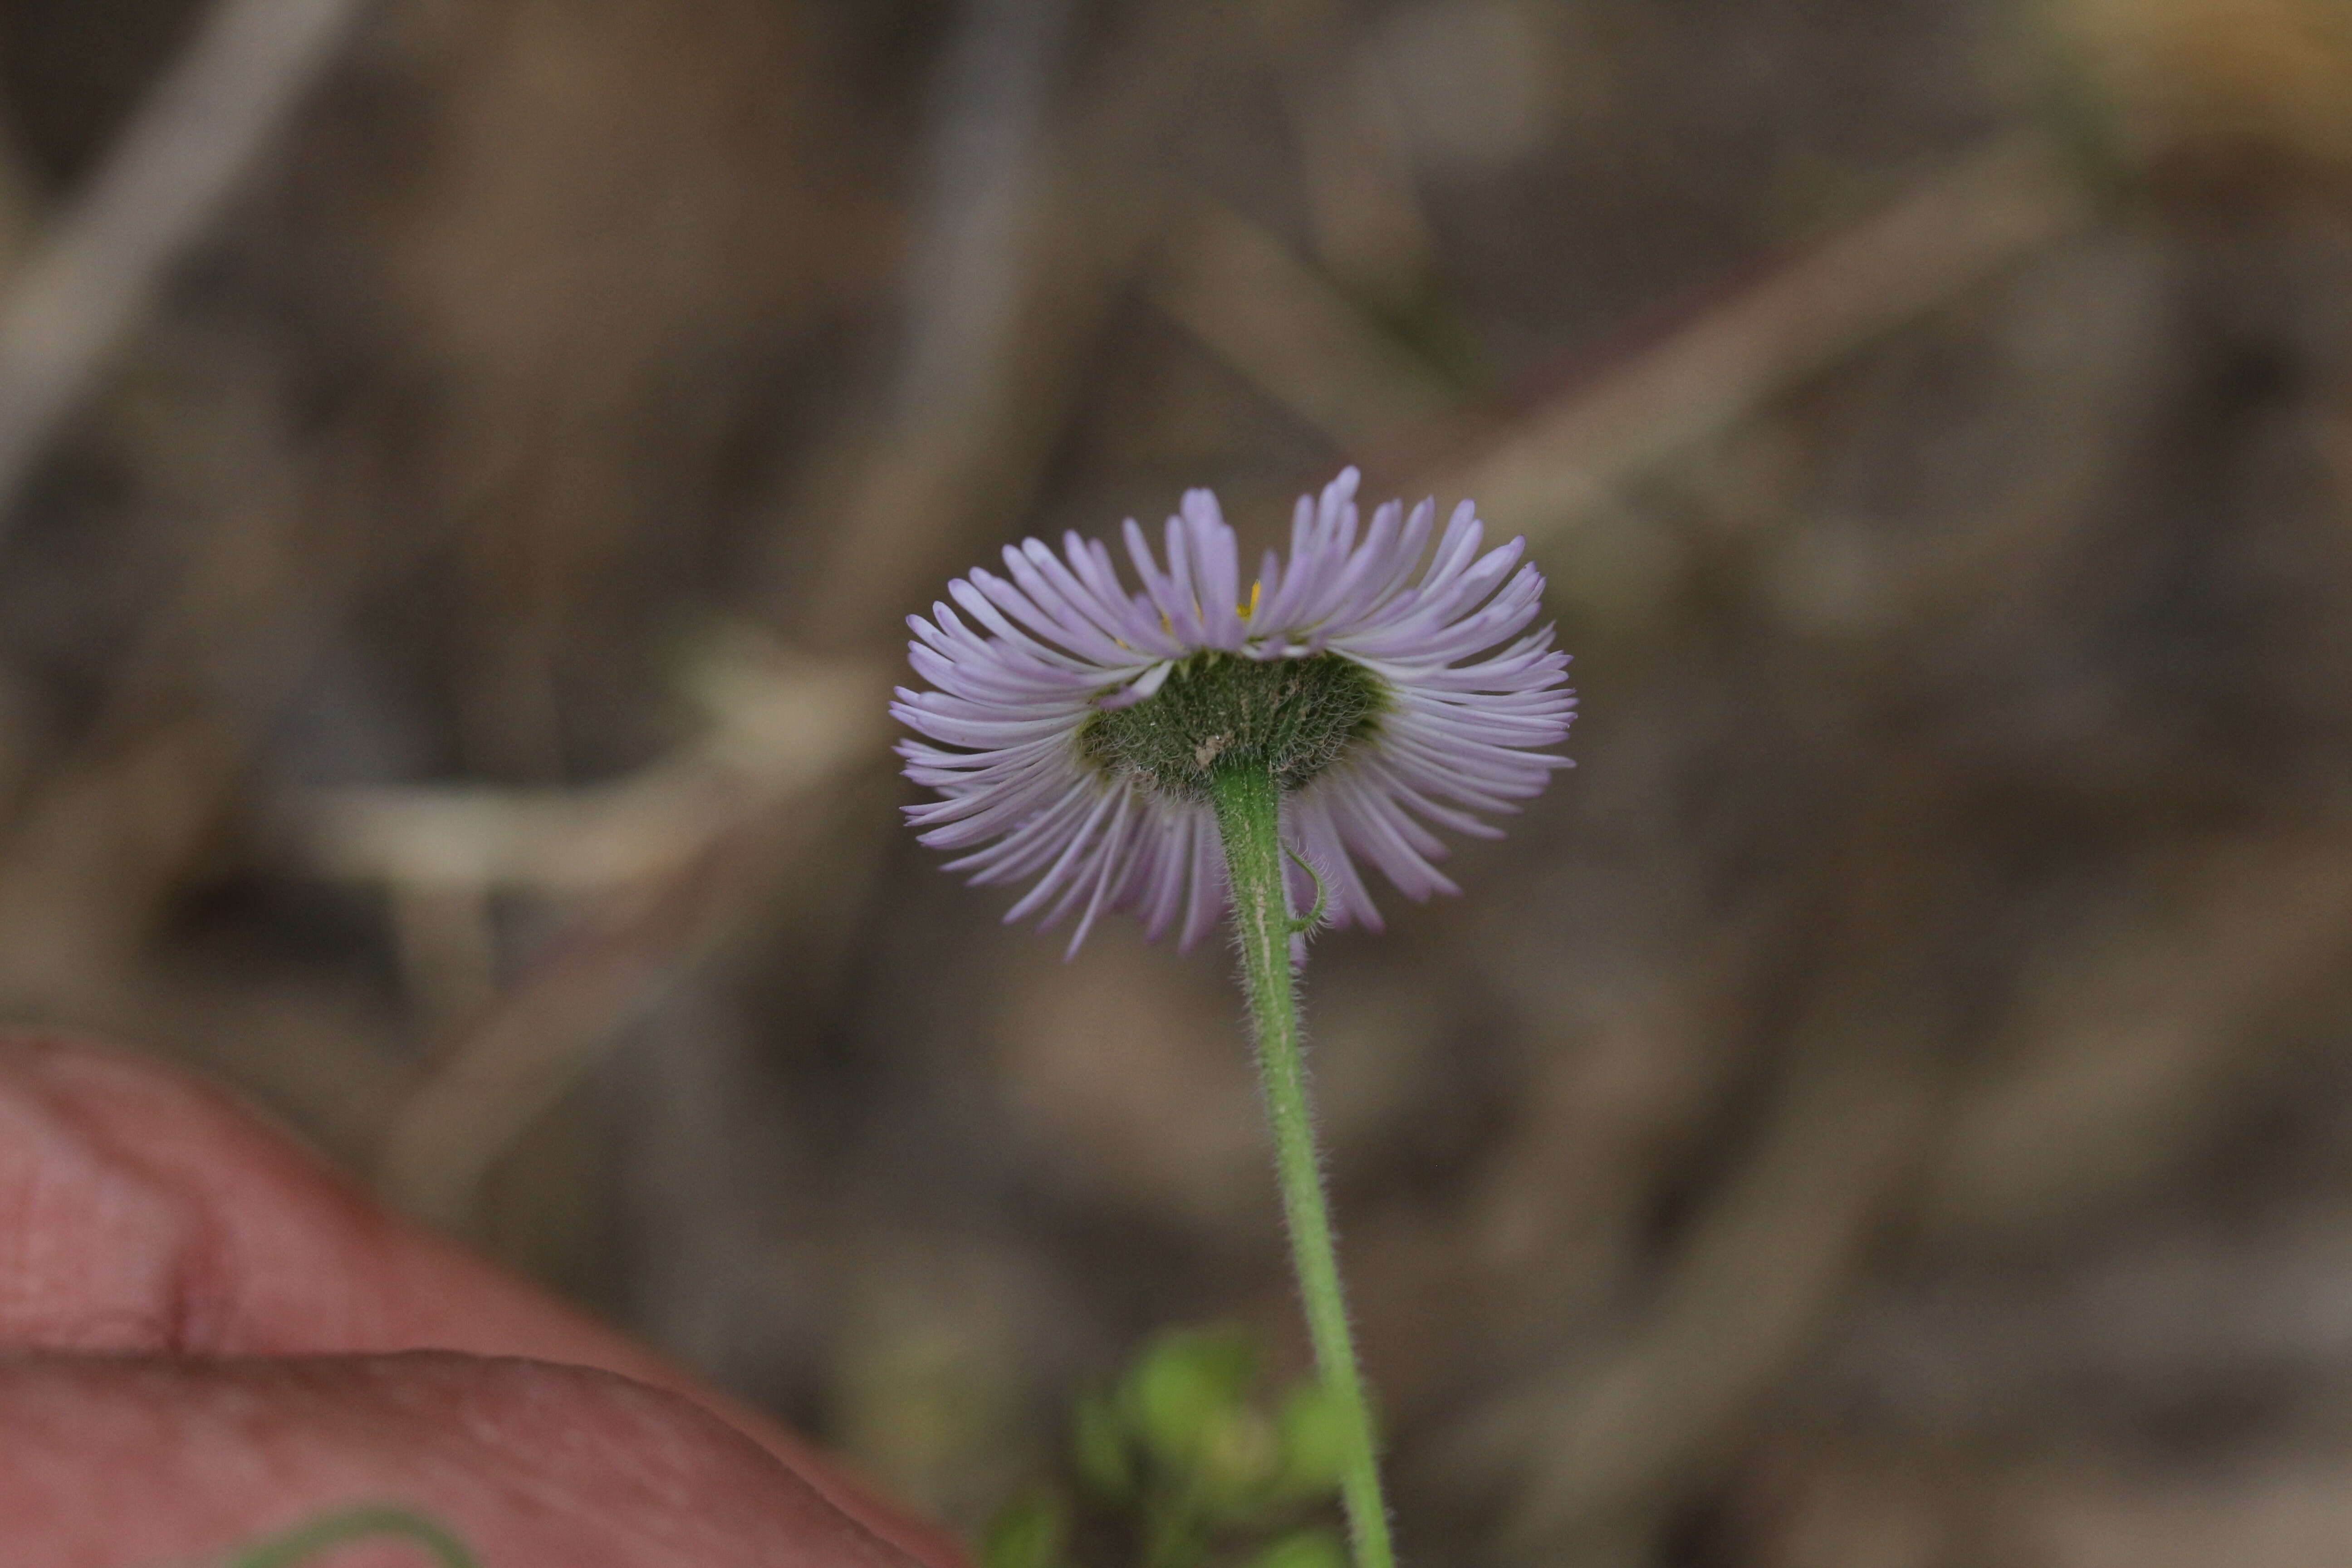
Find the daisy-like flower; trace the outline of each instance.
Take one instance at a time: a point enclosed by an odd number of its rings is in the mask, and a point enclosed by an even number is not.
[[[967,852],[949,865],[981,884],[1034,880],[1005,919],[1044,911],[1046,927],[1077,911],[1072,953],[1103,912],[1134,910],[1154,938],[1178,923],[1186,947],[1214,927],[1226,902],[1226,868],[1210,789],[1221,768],[1268,768],[1281,792],[1282,838],[1324,881],[1334,922],[1381,926],[1359,857],[1413,900],[1458,889],[1435,866],[1448,852],[1430,826],[1499,837],[1475,813],[1513,812],[1568,761],[1540,751],[1566,738],[1575,704],[1549,626],[1529,632],[1544,583],[1517,540],[1482,553],[1483,525],[1465,500],[1431,547],[1434,503],[1381,505],[1360,528],[1353,468],[1296,509],[1288,563],[1267,552],[1255,583],[1243,587],[1234,537],[1209,490],[1190,490],[1165,527],[1165,568],[1132,519],[1124,538],[1141,591],[1126,588],[1107,546],[1067,534],[1060,555],[1034,537],[1004,551],[1005,576],[975,568],[927,618],[910,616],[912,666],[935,690],[898,689],[891,712],[926,739],[901,742],[907,775],[942,797],[908,809],[927,846]]]

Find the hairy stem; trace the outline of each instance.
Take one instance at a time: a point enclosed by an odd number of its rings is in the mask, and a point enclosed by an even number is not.
[[[443,1568],[478,1568],[475,1558],[452,1532],[427,1517],[397,1506],[364,1506],[317,1518],[280,1536],[243,1550],[230,1560],[229,1568],[290,1568],[345,1544],[364,1539],[387,1537],[413,1542]]]
[[[1394,1568],[1388,1519],[1381,1487],[1371,1415],[1349,1325],[1307,1093],[1290,953],[1292,933],[1278,826],[1280,793],[1269,765],[1220,769],[1212,784],[1212,796],[1223,844],[1232,891],[1232,915],[1254,1026],[1298,1285],[1320,1375],[1347,1415],[1349,1450],[1341,1486],[1358,1568]]]

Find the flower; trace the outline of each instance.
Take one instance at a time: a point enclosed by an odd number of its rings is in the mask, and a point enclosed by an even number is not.
[[[942,798],[907,808],[926,846],[967,852],[949,865],[982,884],[1036,879],[1004,918],[1013,921],[1045,908],[1045,926],[1079,910],[1072,953],[1103,912],[1134,910],[1154,938],[1179,921],[1188,948],[1214,926],[1225,902],[1225,867],[1206,784],[1220,766],[1268,766],[1283,790],[1283,838],[1325,881],[1335,923],[1381,924],[1356,861],[1361,857],[1413,900],[1459,890],[1435,867],[1448,852],[1429,824],[1479,837],[1501,836],[1472,813],[1513,812],[1568,761],[1538,751],[1566,738],[1575,704],[1549,626],[1529,633],[1544,583],[1517,540],[1481,554],[1484,528],[1468,500],[1456,509],[1415,581],[1433,530],[1433,503],[1381,505],[1360,534],[1353,468],[1297,507],[1287,566],[1270,551],[1244,597],[1234,536],[1209,490],[1190,490],[1165,529],[1165,571],[1132,519],[1124,535],[1142,591],[1124,587],[1108,547],[1067,533],[1060,556],[1034,537],[1004,550],[1005,577],[975,568],[927,618],[910,616],[912,666],[936,689],[898,689],[891,713],[926,739],[901,742],[906,774]]]

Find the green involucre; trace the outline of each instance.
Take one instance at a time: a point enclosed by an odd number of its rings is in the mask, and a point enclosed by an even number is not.
[[[1130,707],[1097,715],[1081,729],[1077,742],[1083,756],[1105,771],[1139,780],[1172,796],[1206,803],[1216,773],[1235,768],[1268,769],[1284,793],[1296,791],[1338,761],[1355,743],[1371,733],[1390,700],[1386,684],[1363,666],[1337,653],[1261,660],[1210,650],[1179,662],[1157,693]]]

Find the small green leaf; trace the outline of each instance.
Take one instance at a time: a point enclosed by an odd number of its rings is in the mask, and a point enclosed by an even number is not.
[[[1248,1561],[1248,1568],[1350,1568],[1346,1546],[1337,1532],[1319,1527],[1304,1530],[1280,1538]]]
[[[1034,1489],[1015,1496],[998,1510],[984,1531],[980,1554],[980,1568],[1060,1568],[1068,1532],[1068,1511],[1061,1498],[1048,1491]]]
[[[1237,1405],[1214,1413],[1202,1425],[1194,1452],[1192,1478],[1193,1489],[1203,1511],[1229,1523],[1241,1523],[1261,1510],[1272,1498],[1282,1477],[1283,1455],[1274,1425],[1262,1412]]]
[[[1121,1384],[1120,1405],[1129,1427],[1153,1457],[1171,1468],[1185,1468],[1195,1464],[1210,1426],[1243,1405],[1256,1375],[1258,1354],[1254,1340],[1244,1331],[1229,1328],[1179,1330],[1161,1335],[1148,1346]]]
[[[1133,1495],[1137,1483],[1128,1430],[1118,1407],[1108,1395],[1091,1392],[1079,1399],[1073,1412],[1073,1464],[1079,1479],[1087,1489],[1107,1501],[1123,1501]]]
[[[1318,1496],[1337,1490],[1348,1462],[1351,1426],[1346,1405],[1318,1379],[1294,1385],[1284,1397],[1277,1419],[1284,1489],[1294,1496]]]

